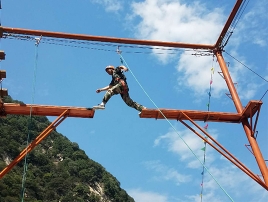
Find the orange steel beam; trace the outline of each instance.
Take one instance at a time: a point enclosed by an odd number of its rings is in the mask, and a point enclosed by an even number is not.
[[[166,109],[145,109],[139,114],[140,118],[148,118],[163,119],[168,118],[166,119],[181,120],[189,120],[185,116],[189,117],[192,120],[196,121],[217,122],[238,123],[242,123],[242,119],[248,118],[252,119],[252,118],[257,112],[257,116],[258,116],[260,108],[262,104],[262,101],[256,100],[251,100],[244,109],[241,113],[220,112],[204,111],[188,110]]]
[[[203,111],[187,110],[166,109],[145,109],[139,114],[140,118],[148,118],[163,119],[166,117],[167,119],[178,120],[186,120],[188,119],[183,116],[184,112],[188,116],[193,120],[198,121],[202,121],[221,122],[240,123],[242,118],[241,114],[234,113],[214,112]]]
[[[68,115],[69,111],[69,109],[66,109],[66,110],[62,112],[58,118],[52,123],[38,136],[14,159],[9,165],[0,172],[0,179],[8,172],[18,163],[29,153],[43,140],[65,119]]]
[[[257,142],[255,138],[252,134],[252,126],[250,126],[248,119],[244,118],[243,120],[242,118],[242,124],[247,137],[249,142],[252,149],[253,154],[255,157],[258,165],[261,172],[266,185],[268,186],[268,169]],[[232,99],[236,108],[238,113],[242,113],[243,111],[243,107],[240,100],[232,80],[225,62],[221,51],[216,51],[215,54],[216,56],[225,79],[227,85],[232,97]]]
[[[221,52],[219,51],[217,51],[216,54],[217,59],[222,71],[222,73],[226,82],[228,88],[230,92],[232,100],[233,100],[235,106],[238,113],[241,113],[243,111],[243,107],[237,92],[231,77],[228,69],[224,60]]]
[[[163,119],[166,117],[167,119],[180,120],[188,120],[188,118],[185,118],[184,114],[185,114],[193,120],[198,121],[222,122],[237,123],[241,123],[242,119],[252,117],[258,110],[262,103],[261,101],[251,100],[248,104],[244,110],[240,113],[215,112],[207,111],[184,110],[168,109],[147,109],[143,110],[140,114],[140,118],[148,118]]]
[[[224,38],[232,22],[243,1],[244,0],[237,0],[237,1],[225,25],[223,28],[223,29],[215,45],[215,47],[220,48],[222,41]]]
[[[244,172],[250,177],[258,183],[267,190],[268,190],[268,186],[256,175],[251,171],[234,156],[220,144],[211,136],[201,127],[192,120],[185,114],[183,113],[184,116],[201,131],[211,140],[216,144],[219,148],[218,148],[201,135],[186,123],[184,121],[180,120],[179,121],[184,125],[198,136],[204,141],[221,154],[232,163],[235,165]]]
[[[188,43],[172,42],[160,41],[146,40],[142,40],[126,38],[119,38],[103,36],[96,36],[81,34],[74,34],[57,32],[53,32],[38,30],[33,30],[17,28],[1,27],[0,28],[0,32],[3,33],[10,33],[15,34],[30,35],[48,37],[59,38],[70,39],[81,40],[94,41],[107,42],[125,44],[132,44],[141,45],[154,46],[169,47],[180,48],[201,49],[209,49],[213,51],[214,47],[213,45],[205,44],[192,44]]]
[[[8,103],[4,103],[3,106],[4,113],[9,114],[29,115],[31,111],[32,116],[33,115],[50,116],[58,116],[68,108],[69,112],[68,116],[71,117],[89,118],[93,118],[94,116],[95,110],[88,108],[71,107],[67,106],[58,106],[40,105],[20,104]]]
[[[31,30],[15,28],[0,27],[0,36],[1,38],[3,33],[8,33],[39,36],[59,38],[95,41],[117,43],[128,44],[132,44],[154,46],[172,47],[179,48],[202,49],[214,50],[217,57],[225,79],[229,90],[231,94],[234,104],[237,110],[238,114],[231,113],[213,112],[204,112],[184,110],[169,110],[166,112],[163,110],[167,114],[167,118],[179,120],[182,120],[182,114],[186,114],[193,120],[201,120],[223,122],[242,123],[253,152],[263,176],[266,186],[268,183],[268,170],[257,143],[252,133],[252,124],[250,125],[247,118],[243,118],[248,115],[243,108],[241,102],[235,89],[232,80],[222,56],[220,51],[222,42],[236,14],[244,0],[237,0],[237,1],[221,33],[215,45],[201,44],[194,44],[175,42],[170,42],[146,40],[142,40],[123,38],[119,38],[100,36],[96,36],[77,34],[71,34],[56,32],[51,32],[36,30]],[[158,114],[160,113],[155,110],[143,110],[139,117],[144,118],[163,118],[163,116]],[[47,112],[36,110],[35,113],[39,115],[42,115],[48,112],[50,110],[44,110]],[[24,113],[24,110],[20,110],[16,109],[19,111],[7,110],[11,113]],[[75,117],[80,117],[75,111]],[[49,113],[53,115],[56,113],[50,111]],[[14,108],[18,106],[12,107]]]

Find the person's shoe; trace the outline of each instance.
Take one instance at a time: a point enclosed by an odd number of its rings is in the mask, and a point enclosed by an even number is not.
[[[144,110],[148,108],[144,107],[141,109]],[[138,114],[140,115],[142,111],[141,110]]]
[[[105,109],[105,105],[103,104],[98,104],[97,106],[93,106],[93,109]]]

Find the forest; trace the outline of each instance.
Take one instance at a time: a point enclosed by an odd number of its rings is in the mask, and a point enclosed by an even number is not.
[[[120,182],[106,170],[103,166],[89,158],[84,151],[80,149],[78,144],[69,140],[68,138],[54,130],[50,135],[37,146],[33,151],[28,154],[26,160],[24,159],[20,162],[0,180],[0,202],[13,202],[22,201],[37,202],[43,202],[47,201],[52,202],[78,202],[82,201],[93,202],[103,201],[130,202],[135,200],[128,195],[126,191],[120,188]],[[0,167],[1,171],[25,148],[28,142],[30,142],[40,134],[50,123],[47,117],[37,116],[11,115],[7,115],[4,117],[0,117]],[[13,100],[9,95],[2,100],[6,103],[19,103],[23,104],[23,102],[17,100]],[[22,177],[26,172],[26,178]]]

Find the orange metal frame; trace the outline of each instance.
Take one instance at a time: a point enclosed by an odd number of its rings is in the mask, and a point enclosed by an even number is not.
[[[93,118],[94,116],[95,111],[89,108],[76,107],[64,106],[59,106],[39,105],[20,104],[8,103],[3,103],[2,108],[3,108],[2,113],[9,114],[13,114],[28,115],[31,113],[32,115],[51,116],[59,116],[61,115],[63,111],[68,110],[68,116],[71,117],[89,118]]]
[[[132,44],[152,46],[158,46],[180,48],[201,49],[210,50],[216,56],[224,78],[230,92],[230,96],[238,113],[212,112],[186,110],[162,109],[160,114],[159,110],[151,109],[143,110],[139,117],[144,118],[149,118],[164,119],[162,112],[166,118],[178,120],[202,139],[208,143],[212,147],[224,156],[245,173],[267,190],[268,190],[268,169],[257,142],[254,136],[255,131],[262,102],[258,101],[250,101],[244,109],[236,90],[228,69],[222,55],[223,47],[222,42],[227,33],[230,26],[243,2],[243,0],[237,0],[223,29],[219,37],[214,45],[202,44],[194,44],[174,42],[155,41],[130,39],[124,38],[117,38],[101,36],[94,36],[78,34],[72,34],[56,32],[51,32],[36,30],[32,30],[4,27],[0,27],[0,33],[29,35],[70,39],[95,41],[128,44]],[[193,121],[209,121],[220,122],[241,123],[243,127],[251,148],[262,175],[263,180],[253,173],[229,152]],[[33,114],[38,115],[57,115],[62,111],[65,115],[65,110],[69,111],[69,116],[93,118],[94,112],[90,110],[86,112],[86,108],[72,108],[67,110],[63,107],[52,106],[52,107],[36,105],[33,108]],[[25,114],[29,113],[29,105],[21,106],[3,103],[1,110],[8,114]],[[205,139],[191,127],[183,121],[188,120],[211,139],[216,145],[216,146]],[[33,145],[38,144],[43,138],[33,141]],[[14,161],[16,162],[22,158],[19,155]],[[254,125],[252,120],[257,112]],[[29,151],[33,147],[31,146],[25,150]],[[3,176],[2,171],[0,177],[1,178]],[[61,114],[59,118],[64,115]]]

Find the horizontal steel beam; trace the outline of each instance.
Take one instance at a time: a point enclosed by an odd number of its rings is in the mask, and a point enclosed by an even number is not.
[[[178,48],[199,49],[206,49],[210,50],[214,49],[214,45],[202,44],[194,44],[186,43],[174,42],[160,41],[146,40],[142,40],[126,38],[120,38],[104,36],[97,36],[81,34],[76,34],[57,32],[53,32],[38,30],[33,30],[17,28],[4,27],[0,27],[1,36],[4,33],[18,34],[25,35],[30,35],[48,37],[58,38],[71,39],[79,40],[94,41],[106,42],[124,44],[132,44],[141,45],[152,46],[169,47]]]
[[[4,103],[3,105],[4,113],[8,114],[25,115],[30,115],[31,111],[31,115],[50,116],[60,116],[65,110],[69,109],[68,117],[92,118],[94,117],[94,115],[95,111],[91,109],[85,108],[74,107],[64,106],[56,106],[40,105],[20,104],[8,103]]]

